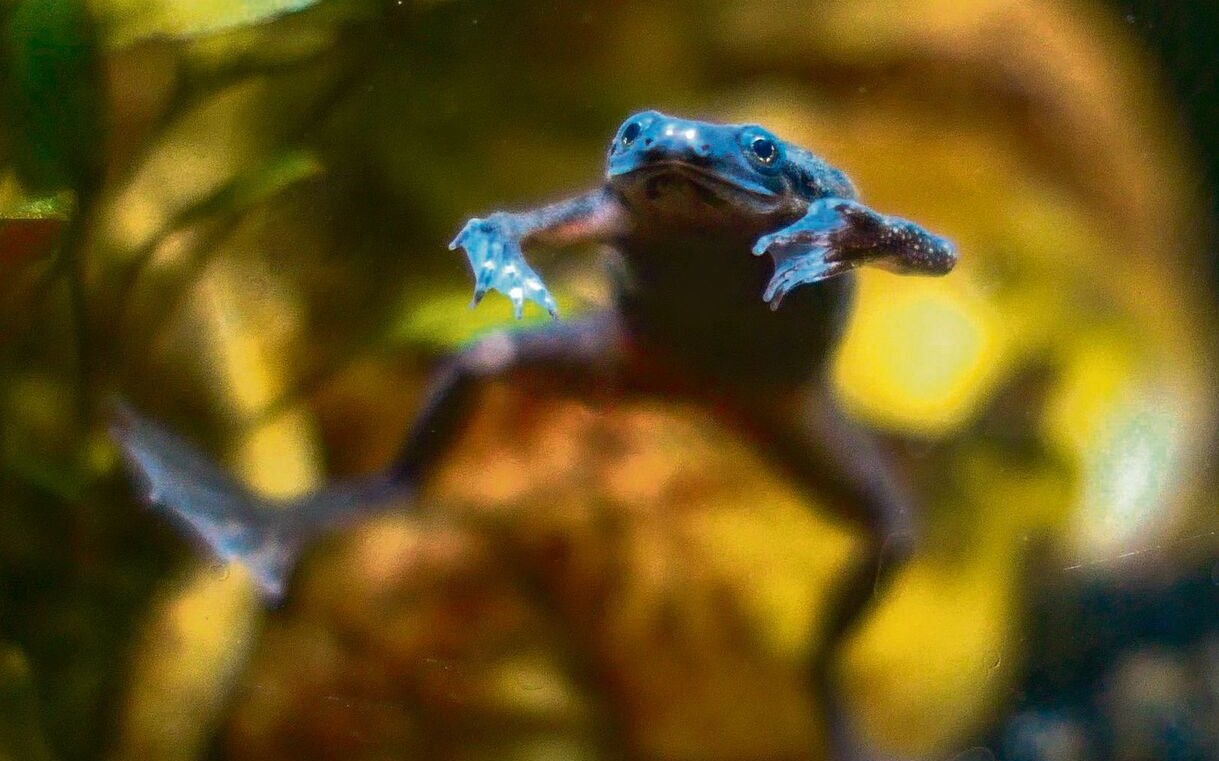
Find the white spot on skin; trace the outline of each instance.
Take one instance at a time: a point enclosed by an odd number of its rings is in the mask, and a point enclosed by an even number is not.
[[[692,142],[696,140],[698,135],[697,131],[693,128],[689,128],[683,132],[686,139]]]
[[[508,294],[511,299],[515,302],[519,301],[523,298],[524,292],[521,287],[514,287],[509,290]]]
[[[671,137],[675,134],[675,130],[674,126],[670,125],[666,127],[664,132],[665,136]]]
[[[488,260],[483,263],[483,268],[488,270],[492,270],[496,269],[496,263],[492,260]]]
[[[516,265],[512,264],[507,264],[502,271],[505,276],[515,275],[518,271]]]
[[[534,291],[539,291],[542,289],[542,285],[540,281],[534,278],[529,278],[525,283],[527,287]]]

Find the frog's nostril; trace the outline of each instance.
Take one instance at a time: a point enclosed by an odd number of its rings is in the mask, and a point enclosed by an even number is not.
[[[645,146],[649,146],[653,143],[653,139],[649,137],[644,140],[644,144]]]

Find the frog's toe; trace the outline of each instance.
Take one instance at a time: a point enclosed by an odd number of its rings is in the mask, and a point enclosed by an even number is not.
[[[529,300],[543,307],[552,318],[557,318],[557,306],[553,298],[537,273],[526,263],[522,261],[506,265],[502,270],[500,282],[495,284],[496,288],[507,295],[513,306],[514,317],[519,320],[523,315],[523,306]]]
[[[762,298],[770,305],[772,310],[777,310],[786,296],[793,290],[800,286],[814,283],[837,276],[855,267],[856,263],[828,260],[825,249],[818,249],[805,256],[786,260],[779,265],[767,286]]]
[[[761,236],[755,243],[752,252],[755,256],[770,254],[779,261],[802,249],[807,249],[817,244],[817,239],[810,231],[790,230],[787,229]]]
[[[463,247],[468,249],[470,244],[474,242],[476,238],[484,237],[491,231],[485,220],[478,218],[474,218],[467,221],[465,225],[448,245],[449,250],[455,250],[459,247]]]
[[[467,248],[475,280],[475,293],[479,299],[493,286],[500,275],[500,270],[504,265],[502,259],[502,244],[497,242],[493,243],[483,240]]]
[[[544,308],[552,319],[558,319],[557,305],[553,297],[541,281],[536,275],[531,278],[526,278],[524,285],[525,297]],[[518,310],[517,316],[519,320],[520,315]]]
[[[760,256],[766,254],[769,250],[775,238],[775,234],[769,234],[761,237],[757,240],[752,248],[752,252],[754,256]]]

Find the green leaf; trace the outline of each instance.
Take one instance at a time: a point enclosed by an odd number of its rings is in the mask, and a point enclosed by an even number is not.
[[[471,286],[464,285],[457,289],[439,286],[427,295],[414,291],[405,297],[402,307],[388,329],[385,340],[389,345],[423,346],[430,349],[451,350],[495,329],[532,327],[545,324],[552,319],[534,304],[527,304],[523,318],[519,321],[512,319],[511,309],[506,299],[489,297],[476,308],[471,308]],[[558,290],[556,294],[560,312],[568,320],[579,311],[577,302]]]
[[[249,208],[279,193],[292,185],[320,174],[324,168],[316,155],[307,150],[290,150],[272,157],[255,171],[237,177],[222,196],[231,210]]]
[[[106,30],[106,42],[109,46],[120,47],[148,38],[194,38],[269,21],[284,15],[299,12],[317,4],[319,0],[93,0],[93,5]]]
[[[160,304],[153,312],[163,315],[181,297],[207,260],[246,213],[294,185],[322,173],[324,168],[317,156],[308,150],[292,149],[276,154],[257,166],[234,176],[216,190],[175,213],[158,232],[132,253],[122,283],[113,290],[122,315],[131,308],[130,301],[141,279],[152,265],[157,250],[169,235],[204,220],[208,221],[210,229],[188,249],[179,253],[173,268],[175,285],[169,285],[163,279],[152,292],[154,301]],[[119,316],[116,324],[122,324],[126,318]]]
[[[29,327],[38,311],[38,304],[46,297],[55,260],[52,256],[57,250],[74,211],[73,194],[65,192],[56,195],[26,200],[12,206],[0,207],[0,346]]]
[[[297,183],[312,178],[325,169],[315,154],[307,150],[291,149],[272,156],[262,164],[234,176],[212,193],[178,211],[169,221],[165,228],[140,252],[141,258],[151,253],[166,235],[187,225],[211,215],[222,214],[235,218]]]
[[[19,281],[18,272],[34,263],[43,261],[54,251],[62,233],[74,210],[74,200],[71,193],[65,192],[58,194],[26,200],[7,208],[0,208],[0,296],[8,294]]]
[[[255,72],[278,69],[308,61],[327,54],[335,55],[336,45],[341,46],[341,34],[344,28],[358,22],[366,22],[375,16],[378,0],[337,0],[317,5],[305,12],[278,17],[271,23],[254,24],[226,30],[222,33],[189,38],[182,46],[184,64],[191,77],[197,80],[232,72]]]
[[[68,191],[45,196],[25,199],[14,205],[4,208],[0,208],[0,224],[13,221],[54,220],[65,221],[69,219],[74,208],[74,198]]]
[[[82,0],[22,0],[13,7],[0,33],[0,103],[8,120],[7,144],[14,167],[28,191],[41,194],[70,188],[79,192],[92,189],[100,177],[104,136],[101,117],[100,71],[97,59],[93,24]]]

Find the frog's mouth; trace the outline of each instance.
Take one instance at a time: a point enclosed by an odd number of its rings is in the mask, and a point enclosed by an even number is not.
[[[610,175],[609,182],[621,191],[639,195],[640,199],[654,203],[671,198],[690,197],[710,206],[719,207],[729,204],[755,207],[773,205],[778,199],[777,193],[761,185],[749,185],[688,162],[674,160],[652,163]]]
[[[644,197],[653,202],[659,201],[663,197],[671,195],[691,194],[703,203],[712,206],[721,206],[729,200],[723,197],[724,189],[708,178],[686,175],[680,172],[667,172],[659,171],[641,179]]]

